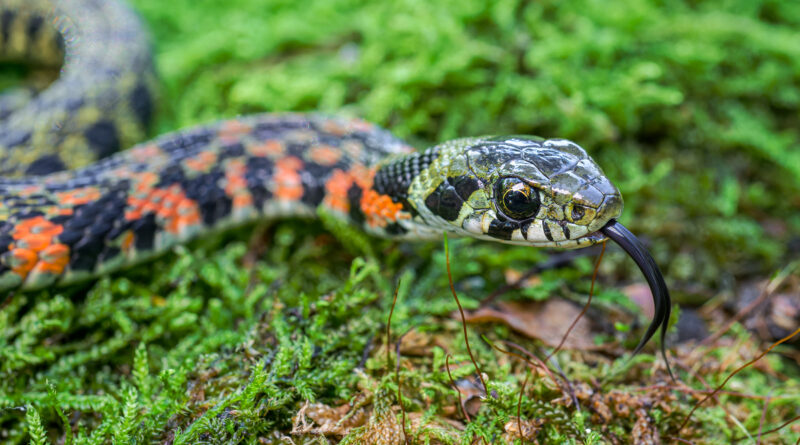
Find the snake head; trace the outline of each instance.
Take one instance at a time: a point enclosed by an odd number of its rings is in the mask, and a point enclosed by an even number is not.
[[[580,145],[564,139],[543,139],[526,136],[506,136],[456,140],[434,147],[431,166],[414,180],[409,196],[425,196],[425,200],[410,201],[426,224],[463,235],[509,243],[549,247],[578,248],[611,239],[630,255],[648,281],[653,297],[655,309],[654,319],[634,352],[639,352],[660,327],[662,351],[670,376],[672,372],[667,359],[664,345],[671,304],[669,293],[660,270],[650,254],[636,237],[617,221],[623,207],[622,195]]]
[[[599,231],[607,222],[621,215],[623,204],[621,194],[580,146],[564,139],[544,139],[527,136],[504,136],[466,139],[448,142],[436,148],[439,154],[417,186],[425,200],[414,205],[427,223],[435,222],[440,227],[458,234],[509,243],[547,247],[580,248],[605,240],[606,236]]]

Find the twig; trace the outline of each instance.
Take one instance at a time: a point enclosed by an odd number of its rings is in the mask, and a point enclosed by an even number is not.
[[[766,415],[770,402],[770,398],[772,394],[771,390],[766,397],[762,411],[759,423],[759,427],[757,437],[756,445],[760,445],[764,423]]]
[[[517,409],[517,421],[519,433],[520,441],[524,444],[524,439],[522,426],[521,421],[521,408],[522,400],[526,386],[530,377],[532,373],[529,368],[526,373],[526,376],[521,387],[518,400]]]
[[[567,395],[569,395],[577,411],[581,412],[580,404],[575,395],[570,382],[560,367],[555,359],[551,357],[550,360],[554,365],[559,375],[564,382],[567,390]],[[503,343],[520,351],[532,359],[542,364],[543,368],[551,372],[548,366],[535,355],[520,345],[510,341],[503,340]],[[564,390],[564,386],[558,385],[563,394]]]
[[[560,385],[544,362],[533,354],[529,354],[530,357],[538,363],[535,363],[523,356],[514,352],[500,348],[484,336],[483,340],[487,342],[491,347],[499,352],[516,357],[528,364],[532,369],[540,368],[544,370],[556,386],[561,387]],[[515,343],[514,346],[520,349],[525,349]],[[504,341],[504,343],[514,344],[513,343]]]
[[[391,306],[389,315],[387,323],[386,334],[386,356],[387,366],[391,364],[391,361],[389,344],[391,344],[391,321],[399,292],[400,282],[399,280],[398,283],[394,290],[393,301]]]
[[[748,367],[762,358],[774,348],[779,345],[787,341],[799,333],[800,333],[800,326],[792,333],[774,343],[764,351],[757,356],[735,370],[710,394],[697,403],[686,417],[678,430],[679,433],[688,422],[693,414],[705,401],[714,396],[727,384],[730,379],[742,370]]]
[[[463,402],[460,391],[451,374],[449,366],[449,362],[450,354],[446,354],[446,369],[451,383],[453,387],[456,392],[459,402],[459,407],[467,421],[467,422],[471,422],[471,419],[464,406],[463,407]]]
[[[596,249],[596,245],[587,248],[578,250],[571,250],[550,255],[545,262],[532,267],[512,283],[505,284],[491,293],[479,303],[483,307],[490,304],[500,296],[513,289],[517,289],[526,281],[535,275],[546,270],[554,269],[568,265],[576,258],[592,255]]]
[[[399,337],[395,345],[396,358],[395,377],[397,388],[397,398],[401,411],[402,425],[401,423],[404,438],[404,442],[408,445],[408,439],[406,431],[406,417],[402,399],[399,370],[400,366],[400,348],[403,337],[414,328],[413,327]],[[391,362],[390,350],[389,346],[391,343],[391,321],[393,313],[397,300],[400,284],[399,280],[395,289],[387,323],[386,334],[386,353],[387,367]]]
[[[800,415],[799,415],[785,422],[777,427],[771,429],[763,432],[762,436],[776,432],[787,426],[792,423],[800,419]],[[747,438],[747,436],[741,436],[743,437],[738,437],[731,439],[731,442],[734,443],[742,440]],[[796,443],[796,445],[800,442],[800,437]]]
[[[735,425],[739,427],[752,441],[753,439],[746,429],[741,423],[719,400],[717,396],[719,394],[712,391],[709,393],[709,397],[713,397],[715,401],[719,404],[721,409],[722,409]],[[677,364],[684,369],[691,377],[695,378],[703,385],[707,388],[711,388],[711,386],[698,374],[691,370],[691,369],[680,363]],[[678,431],[679,434],[682,429],[683,424]],[[696,409],[698,405],[695,405],[695,409]]]
[[[786,279],[790,276],[794,269],[800,262],[793,262],[782,269],[764,288],[758,297],[743,308],[733,317],[719,330],[710,336],[701,341],[699,345],[707,345],[712,344],[728,331],[731,327],[764,301],[781,286]]]
[[[489,395],[488,388],[478,364],[472,353],[468,337],[466,320],[462,306],[458,298],[454,285],[451,271],[450,262],[448,240],[446,232],[444,234],[444,248],[446,256],[446,266],[450,289],[458,307],[460,313],[466,348],[472,362],[475,368],[479,378],[484,388],[484,392],[488,398]]]
[[[406,413],[403,405],[402,398],[399,372],[400,364],[400,348],[402,340],[410,331],[414,329],[413,327],[399,337],[395,345],[396,359],[395,374],[397,389],[397,395],[398,401],[401,411],[402,429],[404,438],[404,442],[408,445],[409,442],[406,430]]]
[[[590,306],[593,296],[594,288],[596,280],[598,274],[599,266],[605,251],[606,243],[605,240],[602,244],[602,249],[595,263],[588,300],[579,314],[573,321],[563,336],[557,347],[547,356],[545,360],[548,360],[559,351],[564,344],[569,335],[577,323],[585,314]]]

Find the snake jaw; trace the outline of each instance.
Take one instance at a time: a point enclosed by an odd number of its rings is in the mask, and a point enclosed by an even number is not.
[[[600,229],[601,233],[619,245],[633,260],[644,275],[652,294],[655,308],[653,320],[634,351],[634,355],[639,353],[660,327],[661,352],[671,379],[675,380],[666,355],[666,336],[671,310],[671,301],[668,289],[658,266],[653,258],[638,238],[616,220],[612,219]]]

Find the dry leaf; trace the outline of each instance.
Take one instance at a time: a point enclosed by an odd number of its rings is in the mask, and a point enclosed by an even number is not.
[[[554,347],[558,346],[567,330],[580,313],[581,308],[565,300],[552,298],[541,302],[501,302],[496,304],[496,308],[481,308],[471,313],[466,314],[466,321],[471,323],[492,322],[502,322],[514,330],[526,336],[539,339],[549,346]],[[604,348],[593,343],[590,320],[584,316],[578,321],[564,344],[563,348],[582,350],[599,350]]]
[[[622,288],[622,293],[624,294],[641,308],[643,313],[649,318],[654,317],[654,303],[652,294],[648,285],[643,283],[635,283]]]
[[[349,416],[352,407],[348,404],[344,404],[337,407],[331,407],[320,403],[310,404],[306,402],[294,418],[292,433],[294,435],[314,434],[315,435],[333,435],[341,437],[346,435],[351,429],[365,424],[368,417],[367,411],[363,408],[357,408],[357,411]],[[313,423],[308,423],[307,418],[312,420]]]
[[[522,280],[524,274],[522,272],[512,269],[507,269],[504,271],[504,275],[507,285],[516,284],[521,278]],[[519,283],[522,288],[534,287],[542,283],[541,276],[535,275],[526,279],[521,283]]]

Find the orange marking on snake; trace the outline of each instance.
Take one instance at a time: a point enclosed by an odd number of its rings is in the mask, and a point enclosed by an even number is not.
[[[268,140],[261,143],[248,145],[247,150],[252,156],[261,157],[275,157],[283,155],[285,153],[286,149],[285,145],[281,142],[276,140]]]
[[[248,134],[252,131],[251,127],[237,120],[229,120],[223,124],[217,135],[221,142],[225,143],[236,142],[239,140],[242,135]]]
[[[195,156],[184,161],[184,165],[190,170],[200,172],[208,172],[213,167],[217,160],[217,153],[211,150],[207,150],[199,153]]]
[[[40,252],[39,253],[39,261],[30,273],[46,273],[60,275],[69,263],[69,247],[63,244],[52,244]]]
[[[324,166],[330,166],[339,161],[342,155],[341,151],[328,145],[317,145],[310,148],[308,152],[308,156],[311,161]]]
[[[274,193],[279,200],[296,201],[302,197],[303,193],[302,182],[300,172],[303,166],[303,162],[298,158],[293,156],[289,156],[278,160],[275,165],[275,183],[276,189]]]
[[[17,224],[12,232],[12,237],[16,240],[20,240],[31,235],[42,235],[49,238],[56,236],[62,232],[63,228],[61,225],[55,224],[45,219],[41,216],[37,216],[23,221]]]
[[[247,187],[247,181],[245,177],[247,169],[246,165],[242,159],[232,159],[227,162],[225,172],[226,183],[224,189],[226,195],[232,198],[233,209],[240,209],[252,205],[253,203],[252,195]]]
[[[10,264],[13,271],[24,279],[32,272],[61,274],[69,261],[69,246],[55,242],[55,238],[63,232],[63,226],[50,222],[41,216],[37,216],[20,222],[14,228],[11,235],[15,242],[9,244],[8,248],[11,254]]]
[[[166,230],[171,233],[178,234],[185,230],[186,228],[200,223],[201,219],[199,209],[196,202],[188,198],[182,198],[177,205],[176,211],[167,223]]]
[[[406,219],[410,218],[410,214],[403,212],[402,204],[393,202],[390,196],[386,195],[382,195],[371,189],[368,189],[363,192],[360,202],[361,211],[365,215],[368,224],[372,227],[385,227],[388,222],[395,222],[399,219]]]
[[[12,271],[24,279],[33,268],[38,260],[38,255],[31,250],[19,248],[16,248],[10,251],[11,254],[10,263]]]
[[[130,220],[137,220],[150,213],[154,213],[158,219],[163,222],[166,231],[173,234],[180,234],[185,228],[199,223],[201,219],[197,203],[187,197],[182,189],[177,184],[165,189],[155,188],[144,198],[129,196],[127,200],[128,207],[125,212],[125,219]]]
[[[325,187],[326,193],[323,202],[328,208],[345,213],[349,212],[350,206],[347,194],[354,181],[350,174],[339,169],[335,169],[326,182]]]
[[[134,192],[140,195],[146,195],[152,190],[154,185],[159,182],[159,178],[157,174],[151,171],[152,172],[143,172],[132,175],[131,179],[135,185]]]
[[[360,187],[365,191],[372,188],[373,180],[377,170],[373,168],[372,169],[365,166],[356,164],[350,168],[350,174],[358,185]]]
[[[55,193],[56,198],[61,205],[74,206],[85,204],[96,200],[101,197],[101,191],[96,187],[84,187],[62,192]]]
[[[42,193],[41,192],[42,188],[41,185],[36,184],[38,185],[33,185],[27,186],[20,190],[19,192],[19,196],[24,197],[28,197],[34,194]]]
[[[38,234],[29,234],[17,241],[16,246],[20,248],[24,248],[36,252],[38,252],[42,250],[50,244],[52,237],[44,235]]]
[[[336,121],[331,119],[332,120],[327,120],[323,123],[322,127],[324,131],[337,136],[341,136],[347,133],[348,130],[347,127]]]
[[[364,132],[372,132],[376,127],[373,123],[360,119],[353,119],[348,122],[348,127],[352,132],[352,130]]]
[[[147,162],[152,161],[152,159],[156,157],[163,156],[164,154],[160,147],[155,144],[149,144],[141,146],[130,149],[129,153],[132,159],[137,162]]]

